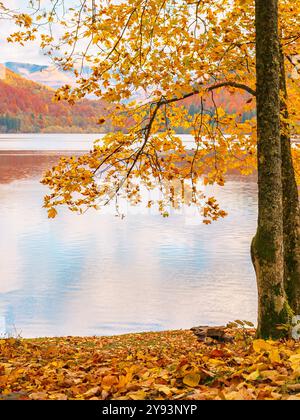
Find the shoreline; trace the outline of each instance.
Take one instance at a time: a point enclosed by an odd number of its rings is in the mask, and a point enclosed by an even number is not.
[[[0,156],[52,156],[56,156],[70,154],[80,155],[88,152],[89,150],[90,149],[82,150],[56,150],[58,149],[52,150],[20,150],[22,149],[14,150],[1,150],[0,148]]]

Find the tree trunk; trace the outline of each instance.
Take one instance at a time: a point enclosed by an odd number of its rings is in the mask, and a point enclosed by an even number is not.
[[[283,330],[278,330],[276,325],[289,323],[289,310],[284,287],[283,219],[282,183],[281,166],[280,109],[280,54],[278,32],[278,0],[256,0],[256,58],[257,92],[258,176],[258,226],[256,234],[252,242],[251,251],[252,259],[256,273],[258,290],[258,323],[257,336],[264,338],[277,338],[283,334]]]
[[[286,78],[283,52],[281,51],[280,62],[281,66],[280,79],[281,101],[280,107],[281,109],[281,143],[282,165],[283,210],[284,255],[284,279],[285,289],[290,307],[296,315],[300,315],[300,211],[298,191],[293,164],[291,150],[291,145],[290,128],[288,120],[289,116],[287,105],[287,95]]]

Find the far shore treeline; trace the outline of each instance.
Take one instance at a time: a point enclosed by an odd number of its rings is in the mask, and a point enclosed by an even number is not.
[[[2,73],[6,76],[0,79],[0,133],[53,133],[57,132],[72,133],[104,133],[112,130],[111,124],[107,121],[99,126],[98,121],[105,113],[106,104],[100,100],[85,99],[73,105],[64,101],[60,102],[53,102],[54,90],[48,87],[27,79],[7,69]],[[215,100],[231,114],[238,113],[244,103],[249,99],[247,94],[223,89],[222,91],[217,94]],[[179,105],[184,105],[189,111],[189,115],[192,117],[198,113],[201,105],[199,98],[188,98]],[[252,117],[256,113],[254,109],[247,111],[237,115],[243,121]],[[180,134],[189,134],[190,131],[180,126],[176,131]]]

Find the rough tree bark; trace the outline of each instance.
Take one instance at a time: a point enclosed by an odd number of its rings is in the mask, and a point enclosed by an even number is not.
[[[277,328],[277,324],[285,324],[289,322],[289,314],[290,310],[287,300],[284,287],[283,217],[282,183],[281,164],[280,111],[280,53],[278,33],[278,0],[256,0],[256,44],[257,102],[258,166],[258,225],[256,234],[252,242],[251,253],[257,279],[258,293],[258,323],[257,336],[264,338],[277,338],[283,334],[283,330]]]
[[[291,150],[291,143],[290,126],[288,122],[289,114],[287,104],[287,93],[284,57],[282,50],[280,52],[280,64],[281,68],[280,75],[280,82],[281,100],[280,104],[281,112],[281,144],[282,166],[283,211],[284,254],[284,279],[285,289],[290,307],[296,315],[300,315],[300,211],[298,191],[293,164]]]

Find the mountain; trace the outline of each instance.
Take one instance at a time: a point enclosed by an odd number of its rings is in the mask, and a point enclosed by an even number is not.
[[[4,64],[6,68],[7,68],[16,73],[20,75],[25,74],[30,74],[43,71],[44,70],[48,68],[48,66],[44,65],[31,64],[27,63],[9,62],[5,62]]]
[[[15,73],[29,80],[46,85],[54,89],[58,88],[65,84],[73,85],[75,82],[74,74],[70,71],[63,71],[59,69],[54,65],[49,66],[45,65],[31,64],[27,63],[15,62],[5,62],[4,66]],[[83,75],[87,75],[90,73],[90,69],[87,67],[83,67]]]
[[[74,84],[74,75],[70,72],[64,72],[60,70],[55,66],[50,66],[33,64],[14,62],[4,62],[5,67],[17,74],[27,79],[50,87],[56,89],[60,87],[65,84]]]
[[[0,65],[0,131],[5,132],[14,132],[18,131],[25,132],[101,132],[110,128],[104,124],[100,127],[96,122],[105,112],[105,104],[99,100],[83,100],[72,106],[66,102],[53,102],[54,90],[50,87],[34,82],[15,73],[2,65]],[[39,73],[32,68],[22,66],[29,74]]]
[[[52,102],[54,90],[64,84],[74,84],[74,78],[71,72],[62,72],[54,66],[44,66],[35,64],[8,62],[0,66],[0,131],[13,132],[17,131],[28,132],[103,132],[112,128],[107,124],[97,126],[97,120],[105,114],[105,105],[103,101],[90,98],[81,101],[72,106],[65,102],[57,103]],[[243,112],[243,107],[250,97],[247,93],[239,91],[232,92],[226,88],[214,93],[214,100],[207,98],[205,104],[206,109],[213,109],[214,103],[224,108],[228,113],[239,113],[243,120],[254,115],[255,111],[254,106],[247,112]],[[197,95],[178,103],[188,108],[190,115],[197,115],[201,109],[201,100]],[[178,133],[186,133],[185,129],[178,128]],[[85,72],[90,72],[86,67]]]

